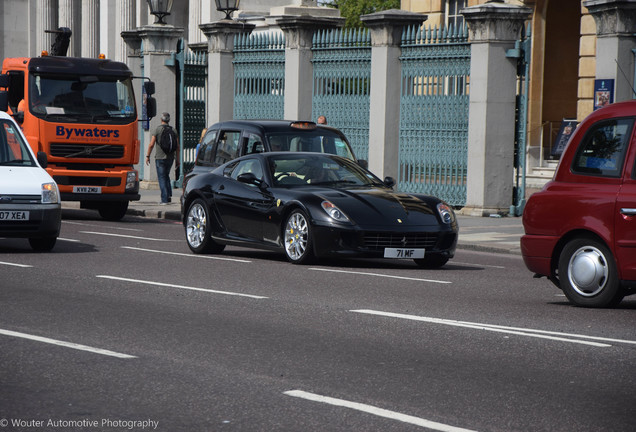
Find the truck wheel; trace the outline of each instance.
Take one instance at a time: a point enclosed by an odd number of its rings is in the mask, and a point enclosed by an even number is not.
[[[108,202],[104,203],[99,206],[98,211],[101,217],[106,220],[113,221],[117,221],[122,219],[125,215],[127,211],[129,202],[127,201],[120,201],[116,202]]]
[[[609,249],[602,242],[590,237],[579,237],[566,244],[559,258],[559,277],[561,288],[569,300],[577,306],[590,307],[609,307],[614,306],[622,300],[624,293],[620,285],[616,263]]]
[[[30,245],[34,251],[41,252],[46,252],[52,250],[56,243],[57,237],[46,237],[44,238],[28,238]]]

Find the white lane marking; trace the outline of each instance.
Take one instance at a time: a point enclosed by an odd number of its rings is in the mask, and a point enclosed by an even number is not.
[[[234,296],[245,297],[256,299],[268,299],[268,297],[233,292],[213,290],[201,288],[184,286],[180,285],[157,282],[143,280],[139,280],[106,275],[98,275],[95,277],[99,278],[115,280],[149,285],[167,287],[188,290],[218,294]]]
[[[361,403],[320,395],[299,390],[292,390],[282,393],[289,396],[336,406],[352,409],[385,418],[411,424],[438,431],[447,432],[476,432],[471,430],[452,426],[392,411]]]
[[[146,237],[135,236],[119,234],[101,232],[85,231],[80,231],[80,233],[98,235],[125,238],[143,240],[145,240],[165,242],[174,241],[172,240],[166,239],[162,239]]]
[[[17,267],[26,268],[30,268],[34,266],[29,265],[8,262],[0,262],[0,265],[14,266]]]
[[[365,272],[351,271],[341,270],[322,268],[309,268],[309,270],[328,272],[343,273],[349,274],[370,276],[390,278],[406,280],[437,283],[444,284],[449,284],[453,282],[448,281],[434,280],[401,276],[388,275],[384,274]]]
[[[24,333],[1,329],[0,330],[0,334],[46,343],[79,350],[125,359],[137,358],[134,356],[120,353],[112,351],[69,342],[68,342],[32,335]]]
[[[60,241],[73,242],[80,242],[80,240],[75,239],[71,239],[58,237],[57,241],[58,240]]]
[[[91,224],[79,222],[75,222],[64,220],[63,219],[62,223],[74,225],[85,226],[97,227],[102,228],[102,229],[107,227],[103,225],[94,224]],[[109,226],[106,228],[111,229],[120,230],[125,231],[129,231],[142,232],[145,230],[133,228],[127,228],[115,226]]]
[[[601,338],[583,335],[554,332],[530,329],[494,325],[459,321],[419,316],[386,312],[370,310],[350,310],[351,312],[389,317],[454,326],[519,335],[523,336],[547,339],[571,343],[574,343],[599,347],[610,347],[611,345],[603,343],[591,342],[583,340],[569,339],[571,338],[599,340],[607,342],[616,342],[632,344],[636,342],[625,340]]]
[[[181,256],[185,256],[193,258],[201,258],[219,260],[238,262],[246,263],[250,263],[253,261],[248,260],[217,256],[202,255],[196,254],[183,253],[164,251],[155,250],[143,248],[131,247],[125,246],[121,246],[121,248],[140,251],[148,252],[165,254]]]
[[[480,264],[461,262],[456,261],[452,260],[454,261],[449,261],[448,265],[449,264],[452,264],[468,266],[475,267],[484,267],[491,268],[503,269],[507,268],[503,266],[493,265]]]

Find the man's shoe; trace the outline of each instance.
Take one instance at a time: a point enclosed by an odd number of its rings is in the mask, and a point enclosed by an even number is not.
[[[159,205],[167,205],[170,203],[166,202],[159,202]]]

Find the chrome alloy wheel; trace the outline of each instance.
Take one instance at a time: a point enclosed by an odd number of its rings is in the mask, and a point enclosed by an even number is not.
[[[307,250],[308,242],[308,236],[309,230],[308,223],[304,215],[299,212],[296,212],[291,215],[286,224],[284,240],[286,253],[291,260],[296,261],[301,260]]]
[[[608,280],[609,269],[609,265],[605,257],[601,251],[595,247],[591,246],[585,246],[576,250],[572,255],[568,264],[568,276],[570,284],[575,291],[582,296],[587,297],[595,296],[603,290]]]
[[[200,203],[196,203],[191,206],[187,216],[186,227],[186,232],[187,240],[190,246],[197,248],[204,242],[207,230],[207,218],[205,210]]]

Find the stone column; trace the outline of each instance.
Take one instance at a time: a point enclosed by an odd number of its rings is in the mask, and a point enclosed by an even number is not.
[[[162,112],[169,112],[171,116],[171,124],[174,128],[177,117],[177,106],[176,89],[177,83],[176,68],[166,64],[175,64],[172,60],[177,48],[177,43],[184,33],[184,28],[158,24],[144,26],[138,29],[138,34],[143,44],[143,57],[144,75],[155,82],[156,92],[154,96],[157,102],[158,116],[151,121],[149,130],[144,132],[142,140],[142,156],[146,154],[151,135],[155,128],[159,125]],[[158,186],[153,154],[150,166],[145,166],[142,180],[149,183],[142,184],[142,187],[150,187],[154,188]],[[139,163],[145,163],[143,156]],[[125,32],[122,36],[129,36]]]
[[[115,31],[118,36],[124,31],[135,29],[135,7],[134,0],[116,0]],[[120,38],[116,38],[115,47],[115,61],[126,62],[126,54],[127,48],[125,42]]]
[[[401,79],[400,48],[401,38],[404,27],[415,25],[420,25],[426,20],[428,16],[399,10],[389,10],[361,16],[361,20],[371,30],[371,42],[372,46],[371,65],[370,109],[369,128],[369,170],[381,178],[389,176],[397,179],[399,167],[399,135]]]
[[[100,0],[81,0],[81,56],[84,57],[95,58],[99,55],[100,13]]]
[[[199,27],[200,22],[201,24],[202,12],[202,7],[201,0],[189,0],[189,15],[188,38],[188,45],[196,44],[203,41],[203,35]]]
[[[344,25],[344,18],[333,18],[302,16],[283,16],[275,21],[284,32],[286,45],[285,52],[285,80],[284,103],[284,118],[291,120],[310,120],[312,115],[313,70],[312,63],[313,54],[311,50],[313,35],[317,29],[333,28]]]
[[[58,30],[57,20],[58,4],[57,0],[37,0],[36,21],[36,52],[33,56],[39,56],[42,50],[50,51],[51,49],[53,38],[51,34],[44,31],[49,30]]]
[[[59,0],[59,8],[58,27],[66,27],[70,29],[72,33],[67,53],[67,56],[72,57],[76,57],[80,55],[81,35],[81,29],[80,20],[76,13],[79,11],[79,4],[74,0]]]
[[[233,116],[234,82],[233,53],[235,35],[241,33],[251,33],[255,26],[251,24],[245,24],[236,21],[223,19],[212,23],[202,24],[199,27],[208,39],[208,79],[207,115],[206,124],[212,124],[220,121],[231,120]]]
[[[517,70],[517,60],[506,56],[506,51],[514,47],[515,41],[519,39],[524,22],[531,16],[532,9],[498,2],[493,2],[467,8],[462,11],[469,27],[471,43],[471,58],[467,179],[467,196],[466,205],[460,213],[475,216],[487,216],[491,214],[508,214],[512,202],[514,171],[515,105]]]
[[[587,0],[582,3],[594,17],[597,29],[596,54],[596,79],[614,79],[614,102],[629,100],[636,98],[633,89],[636,85],[633,81],[635,64],[633,50],[636,50],[636,0]]]

